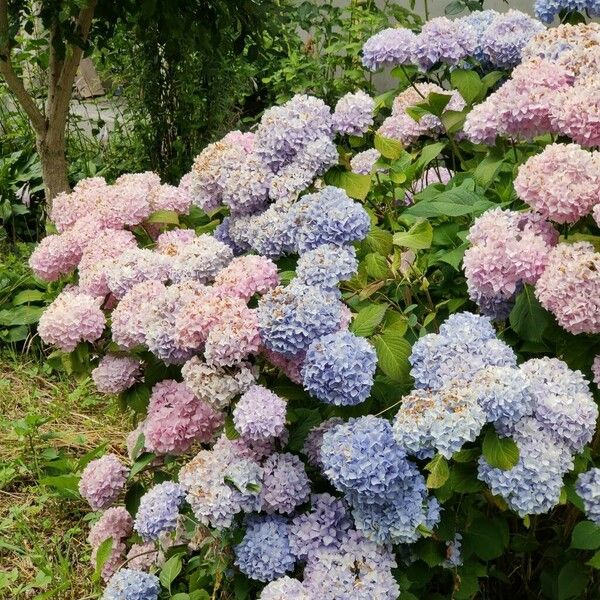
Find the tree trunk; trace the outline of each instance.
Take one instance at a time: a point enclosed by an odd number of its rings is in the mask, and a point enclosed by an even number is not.
[[[40,157],[47,207],[49,211],[53,198],[62,192],[66,192],[70,191],[70,187],[68,179],[68,168],[66,156],[66,145],[64,131],[54,132],[50,129],[43,135],[37,137],[37,149]]]

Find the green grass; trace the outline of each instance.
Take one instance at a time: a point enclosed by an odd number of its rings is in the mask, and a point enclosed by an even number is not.
[[[74,474],[81,466],[80,459],[104,444],[117,454],[122,452],[128,421],[114,408],[114,402],[95,394],[89,380],[79,382],[45,374],[37,362],[24,362],[24,358],[0,353],[0,599],[36,599],[84,600],[98,597],[100,586],[93,578],[89,548],[86,541],[90,509],[76,492],[77,480]]]

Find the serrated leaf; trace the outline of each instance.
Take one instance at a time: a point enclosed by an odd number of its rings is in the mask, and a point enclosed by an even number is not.
[[[49,476],[41,478],[39,483],[54,488],[58,494],[66,498],[74,499],[80,497],[78,486],[80,478],[74,474],[62,474],[64,475]]]
[[[484,159],[479,162],[473,173],[473,177],[478,184],[485,188],[487,188],[494,180],[504,161],[504,156],[492,148]]]
[[[43,307],[31,306],[19,306],[15,308],[0,310],[0,326],[11,326],[30,325],[38,322],[45,309]]]
[[[388,277],[389,273],[389,267],[385,257],[377,253],[369,253],[364,259],[364,264],[368,275],[375,279],[384,279]]]
[[[592,550],[600,548],[600,526],[590,521],[581,521],[574,527],[571,538],[571,548],[577,549]]]
[[[180,555],[176,555],[169,558],[163,566],[159,576],[162,586],[170,591],[171,585],[180,573],[182,569],[182,563]]]
[[[359,311],[357,315],[353,319],[350,325],[350,330],[358,336],[367,337],[373,334],[375,330],[381,323],[387,309],[387,304],[370,304]]]
[[[389,231],[381,229],[378,227],[371,227],[371,228],[364,241],[364,243],[371,251],[376,252],[384,256],[386,256],[391,253],[393,242],[392,243],[393,237]]]
[[[403,147],[402,143],[395,139],[387,138],[376,133],[374,137],[374,146],[382,156],[391,160],[396,160],[403,154]]]
[[[552,318],[548,312],[543,308],[535,296],[533,287],[529,285],[525,285],[523,290],[518,294],[515,304],[509,316],[509,320],[512,328],[523,339],[534,342],[540,342],[546,329],[552,322]]]
[[[376,350],[378,358],[378,364],[382,371],[390,378],[398,382],[406,382],[409,378],[409,374],[410,366],[408,361],[411,351],[411,346],[408,341],[395,331],[391,330],[384,330],[383,334],[372,337],[372,341]]]
[[[594,554],[590,560],[585,563],[595,569],[600,569],[600,551],[599,551]]]
[[[500,438],[494,429],[490,428],[485,435],[482,446],[482,452],[485,459],[490,466],[504,470],[510,470],[518,463],[519,457],[519,449],[515,442],[510,438]]]
[[[346,171],[340,173],[338,179],[338,185],[352,198],[359,200],[364,200],[366,197],[371,187],[372,181],[370,175],[362,175]]]
[[[588,576],[585,568],[580,562],[573,560],[564,564],[558,575],[558,600],[575,600],[581,598],[587,584]]]
[[[448,463],[445,457],[440,454],[437,454],[430,462],[425,465],[425,469],[429,472],[427,479],[427,487],[431,489],[436,489],[442,487],[448,479],[450,474]]]
[[[430,248],[433,238],[433,229],[430,223],[426,220],[423,220],[416,223],[407,231],[395,233],[393,237],[393,243],[398,246],[417,250]]]
[[[474,102],[483,92],[485,87],[477,73],[473,70],[455,69],[457,70],[452,71],[450,78],[453,87],[457,89],[466,102],[470,104]]]
[[[153,213],[148,217],[147,222],[150,223],[166,224],[175,225],[179,225],[179,219],[178,215],[175,211],[165,210],[160,210]]]
[[[415,167],[419,170],[424,168],[440,154],[444,148],[446,144],[445,142],[437,142],[435,143],[429,144],[423,147],[419,156],[419,157],[415,163]]]
[[[463,537],[465,547],[471,550],[481,559],[487,561],[495,559],[502,555],[505,549],[508,545],[509,537],[508,525],[503,519],[490,519],[483,516],[477,516],[468,527]]]

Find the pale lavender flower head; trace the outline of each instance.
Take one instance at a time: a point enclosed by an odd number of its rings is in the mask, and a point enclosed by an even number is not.
[[[242,437],[257,441],[280,437],[285,430],[285,422],[287,405],[286,401],[263,386],[253,385],[244,393],[236,405],[233,412],[233,421],[236,429]]]
[[[263,510],[269,513],[291,514],[297,506],[304,503],[308,498],[310,493],[310,482],[306,474],[304,465],[298,457],[290,453],[274,453],[263,464],[263,484],[261,495]]]
[[[351,159],[350,164],[352,172],[361,175],[370,175],[381,155],[377,149],[373,148],[358,153]]]
[[[128,472],[127,468],[123,465],[117,456],[113,454],[106,454],[100,458],[92,461],[85,468],[82,473],[79,485],[79,490],[81,494],[88,502],[94,510],[104,509],[108,507],[118,498],[126,483]]]
[[[185,492],[179,484],[169,481],[154,486],[141,497],[139,507],[135,519],[134,528],[141,536],[144,541],[150,541],[157,540],[161,534],[175,531],[179,514],[179,508],[185,496]]]
[[[367,132],[373,123],[374,99],[362,90],[360,90],[355,93],[347,93],[337,102],[333,116],[333,127],[339,133],[359,136]]]
[[[586,516],[596,524],[600,524],[600,468],[593,468],[588,471],[580,474],[577,479],[576,487],[578,495],[582,498],[585,510]]]
[[[375,71],[382,67],[402,65],[411,64],[417,35],[416,36],[411,30],[404,28],[387,28],[377,33],[367,40],[362,49],[362,61],[364,66],[371,71]]]
[[[110,580],[105,590],[101,600],[158,600],[161,587],[157,576],[137,570],[125,568],[118,571]]]
[[[91,376],[99,392],[110,394],[118,394],[129,388],[137,382],[141,375],[141,370],[142,362],[138,359],[132,356],[121,356],[113,354],[106,354],[100,361],[99,365],[92,371]]]

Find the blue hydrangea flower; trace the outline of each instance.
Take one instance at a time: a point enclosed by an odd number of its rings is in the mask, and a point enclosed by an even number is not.
[[[252,579],[265,582],[269,582],[281,577],[294,568],[295,564],[295,559],[290,549],[289,542],[289,521],[283,517],[278,515],[271,515],[262,517],[248,518],[246,532],[241,543],[234,547],[235,563],[242,572]]]
[[[462,542],[462,535],[458,532],[452,541],[446,541],[446,557],[443,563],[443,567],[452,569],[461,566],[463,562],[461,550]]]
[[[370,228],[370,219],[363,207],[358,203],[351,200],[344,190],[331,186],[327,186],[318,192],[305,195],[291,207],[289,215],[289,225],[295,237],[296,250],[301,254],[324,244],[345,245],[365,238]]]
[[[416,39],[413,54],[413,61],[423,70],[428,70],[438,63],[445,63],[451,65],[456,65],[473,53],[477,45],[477,35],[475,30],[467,23],[459,21],[453,21],[445,17],[437,17],[426,22]]]
[[[428,334],[419,339],[413,346],[409,360],[412,366],[411,374],[415,381],[415,387],[436,390],[455,381],[469,383],[477,373],[487,366],[516,366],[516,356],[509,346],[497,339],[489,318],[465,312],[452,315],[440,328],[440,334]]]
[[[412,543],[418,540],[421,535],[417,528],[422,525],[428,528],[433,528],[439,519],[440,512],[437,500],[429,497],[424,477],[420,473],[415,465],[409,463],[409,475],[396,479],[394,485],[384,495],[373,497],[368,497],[362,494],[350,494],[349,498],[356,527],[360,531],[369,539],[379,544],[397,543]]]
[[[362,61],[364,66],[371,71],[375,71],[383,67],[388,67],[399,65],[406,65],[411,63],[416,36],[411,30],[404,28],[387,28],[377,33],[367,40],[362,49]]]
[[[285,576],[270,583],[263,589],[260,595],[260,600],[312,600],[301,581]]]
[[[356,273],[358,266],[355,249],[351,246],[338,246],[330,244],[325,244],[303,254],[298,261],[296,269],[296,278],[299,283],[318,287],[330,292],[337,292],[337,286],[340,281],[348,280]]]
[[[336,488],[345,493],[355,492],[369,496],[377,496],[389,490],[395,483],[398,477],[411,474],[411,467],[406,458],[405,452],[394,440],[391,424],[385,419],[368,415],[337,426],[325,432],[321,448],[321,457],[325,474]]]
[[[260,335],[263,342],[269,349],[290,357],[305,351],[314,340],[339,329],[341,322],[343,305],[334,295],[314,287],[293,283],[286,287],[278,287],[266,294],[260,299],[257,311]]]
[[[534,402],[528,378],[521,370],[506,366],[490,366],[485,368],[476,375],[470,386],[479,404],[486,414],[487,420],[493,423],[498,431],[502,433],[509,433],[512,427],[521,419],[532,414]]]
[[[486,414],[478,403],[475,395],[468,387],[456,386],[433,391],[416,390],[411,394],[404,397],[399,411],[396,416],[393,426],[394,436],[398,444],[408,452],[420,457],[429,456],[436,450],[446,458],[450,458],[467,442],[475,440],[486,421]]]
[[[588,384],[581,372],[571,370],[566,363],[558,359],[545,357],[540,359],[532,359],[521,365],[521,370],[528,380],[533,398],[533,408],[534,416],[543,427],[559,441],[565,444],[574,452],[580,451],[584,445],[590,442],[594,434],[598,415],[598,407],[589,388]]]
[[[472,56],[477,60],[484,63],[485,57],[481,44],[483,37],[485,31],[492,22],[500,13],[494,10],[474,11],[467,16],[457,20],[458,23],[463,23],[473,28],[475,33],[476,45],[473,51]]]
[[[275,173],[283,166],[290,163],[303,148],[310,142],[322,137],[332,137],[332,122],[330,109],[322,100],[312,96],[304,95],[297,95],[281,106],[275,106],[265,111],[258,126],[254,140],[254,151]]]
[[[342,542],[352,523],[345,503],[329,494],[325,493],[311,495],[311,508],[310,512],[296,516],[293,520],[291,525],[289,539],[291,550],[298,560],[308,560],[315,556],[322,549],[339,549]]]
[[[246,218],[236,219],[235,223],[230,226],[231,235],[236,243],[246,244],[256,252],[264,256],[275,259],[294,250],[294,230],[289,221],[289,210],[287,206],[281,206],[276,203],[263,212]]]
[[[159,579],[155,576],[141,571],[124,568],[118,571],[110,580],[104,592],[101,600],[157,600],[160,592],[160,586]]]
[[[373,124],[374,99],[363,91],[359,91],[355,93],[348,93],[341,98],[336,104],[333,116],[333,125],[336,132],[343,134],[359,136],[367,132]]]
[[[544,25],[539,21],[519,11],[511,10],[496,17],[483,34],[481,45],[485,59],[495,67],[510,69],[521,63],[521,52],[528,42],[538,33],[545,29]]]
[[[586,516],[595,523],[600,524],[600,468],[593,468],[588,471],[579,475],[577,479],[576,488],[578,494],[583,500]]]
[[[283,514],[291,514],[297,506],[304,503],[308,498],[310,493],[310,482],[305,471],[304,465],[298,457],[290,453],[276,453],[269,456],[263,465],[263,485],[261,494],[262,506],[267,513],[277,512]]]
[[[538,19],[548,24],[552,23],[561,10],[569,11],[589,12],[590,16],[597,16],[600,12],[600,0],[535,0],[535,12]]]
[[[134,524],[135,529],[145,541],[157,540],[161,533],[175,531],[179,514],[179,508],[185,496],[185,491],[179,484],[168,481],[154,486],[141,497]]]
[[[565,445],[558,442],[533,418],[526,418],[517,424],[513,437],[519,449],[520,454],[518,463],[510,471],[491,467],[482,455],[479,461],[479,479],[488,485],[493,494],[502,496],[512,510],[516,511],[522,517],[529,514],[541,514],[547,512],[559,503],[564,474],[573,467],[571,452]]]
[[[227,216],[222,221],[214,230],[213,234],[216,239],[224,243],[230,247],[235,257],[241,255],[249,249],[249,245],[238,240],[233,239],[230,232],[231,217]]]
[[[323,550],[307,564],[304,575],[304,584],[311,598],[334,600],[397,600],[400,594],[400,590],[391,571],[397,566],[390,547],[378,545],[366,539],[361,533],[351,530],[343,542],[339,550]]]
[[[373,383],[377,362],[376,352],[366,339],[359,337],[348,331],[340,331],[322,337],[312,342],[308,349],[302,369],[303,384],[306,390],[316,397],[324,402],[337,405],[355,405],[361,403],[369,396]]]

